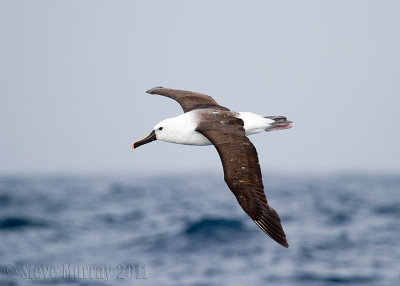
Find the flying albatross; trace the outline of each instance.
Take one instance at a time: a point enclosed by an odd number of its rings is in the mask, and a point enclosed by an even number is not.
[[[280,218],[276,211],[268,204],[264,191],[261,172],[256,149],[247,136],[264,131],[280,130],[292,127],[292,122],[281,116],[268,116],[264,117],[250,112],[234,112],[220,105],[210,96],[195,92],[157,87],[146,91],[150,94],[157,94],[171,98],[178,102],[184,110],[183,114],[173,118],[166,119],[157,124],[147,137],[133,144],[134,149],[144,144],[157,140],[189,145],[214,145],[218,152],[223,166],[225,182],[236,197],[239,204],[257,225],[269,236],[284,247],[289,247],[282,227]]]

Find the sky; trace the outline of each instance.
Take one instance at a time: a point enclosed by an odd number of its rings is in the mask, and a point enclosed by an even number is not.
[[[220,104],[236,111],[249,111],[263,115],[283,115],[294,122],[293,129],[257,134],[250,137],[257,149],[263,172],[312,173],[362,172],[377,173],[400,173],[400,134],[398,124],[400,101],[400,1],[339,1],[80,1],[1,1],[0,5],[0,175],[16,174],[113,173],[140,174],[154,174],[204,171],[222,173],[222,168],[216,151],[212,146],[204,147],[178,145],[157,141],[135,150],[131,148],[133,142],[146,136],[159,121],[182,114],[180,106],[171,99],[144,93],[147,89],[158,86],[196,91],[210,95]]]

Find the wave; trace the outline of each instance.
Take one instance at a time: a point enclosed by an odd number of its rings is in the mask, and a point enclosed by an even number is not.
[[[391,203],[383,205],[378,206],[373,209],[374,213],[378,214],[379,215],[392,215],[395,217],[400,217],[400,202],[394,202],[396,203]]]
[[[41,220],[36,219],[32,219],[24,217],[3,217],[5,218],[0,218],[0,230],[6,230],[23,229],[33,227],[43,227],[48,225],[47,223]]]
[[[235,239],[246,233],[247,231],[241,221],[233,219],[219,218],[207,218],[207,217],[199,220],[187,223],[187,224],[183,232],[184,236],[190,236],[190,239],[204,240],[213,241],[230,241]]]
[[[347,276],[335,274],[317,275],[317,274],[306,272],[308,273],[304,273],[297,275],[296,280],[299,281],[299,280],[303,282],[317,282],[322,283],[324,282],[330,284],[342,284],[351,285],[355,284],[362,285],[368,284],[377,280],[377,277],[354,275]]]

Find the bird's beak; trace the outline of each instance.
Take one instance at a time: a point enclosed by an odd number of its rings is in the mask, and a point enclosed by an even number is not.
[[[157,138],[154,129],[148,136],[143,139],[136,142],[132,145],[132,147],[133,149],[138,148],[138,147],[147,143],[149,143],[153,141],[157,140]]]

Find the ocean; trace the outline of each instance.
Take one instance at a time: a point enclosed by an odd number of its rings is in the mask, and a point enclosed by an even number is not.
[[[231,285],[400,285],[400,175],[339,175],[307,177],[264,174],[264,184],[269,204],[280,214],[290,247],[286,249],[275,242],[260,230],[242,210],[225,184],[221,174],[204,174],[183,176],[80,176],[0,176],[0,285],[190,285],[194,286]]]

